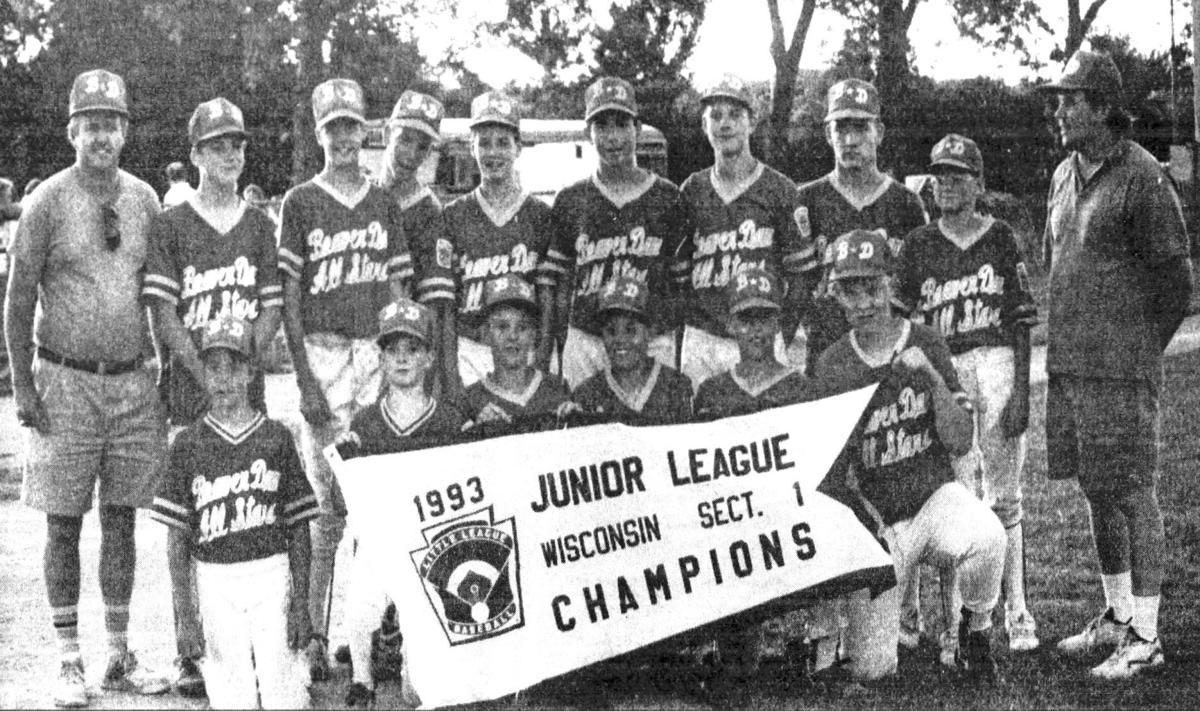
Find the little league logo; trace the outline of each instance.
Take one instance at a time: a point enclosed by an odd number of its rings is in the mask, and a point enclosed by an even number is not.
[[[422,529],[427,546],[411,552],[412,561],[423,581],[427,596],[451,646],[479,641],[523,627],[523,608],[520,592],[514,518],[495,522],[493,508],[489,507]]]

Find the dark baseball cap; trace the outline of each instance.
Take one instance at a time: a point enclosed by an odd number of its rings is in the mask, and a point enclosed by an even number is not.
[[[977,176],[983,173],[983,160],[982,155],[977,145],[973,140],[957,134],[948,134],[939,141],[931,151],[930,168],[935,171],[939,167],[948,167],[963,170]]]
[[[1094,92],[1109,99],[1116,104],[1121,104],[1123,86],[1121,74],[1112,58],[1102,53],[1080,50],[1071,57],[1058,80],[1038,87],[1038,91],[1045,93],[1069,93],[1077,91]]]
[[[405,90],[396,102],[389,118],[389,124],[395,128],[412,128],[426,134],[435,142],[440,141],[440,125],[445,113],[443,104],[435,98],[426,94],[410,90]]]
[[[753,97],[749,87],[741,78],[731,74],[724,74],[716,83],[705,88],[700,97],[700,102],[702,106],[717,100],[729,100],[744,106],[750,111],[754,110]]]
[[[827,91],[827,111],[824,121],[828,122],[846,118],[874,119],[880,117],[881,105],[878,89],[871,83],[861,79],[849,78],[836,83]]]
[[[200,351],[202,355],[213,349],[222,348],[235,352],[247,358],[251,357],[253,351],[252,328],[250,322],[243,319],[232,317],[222,317],[210,320],[206,325],[202,334]]]
[[[783,296],[778,279],[768,271],[760,269],[747,269],[738,273],[729,283],[728,292],[730,307],[730,313],[735,315],[752,310],[766,310],[777,311],[781,309],[780,300]]]
[[[615,312],[625,312],[643,319],[647,318],[647,308],[649,293],[646,284],[639,280],[626,276],[618,276],[606,283],[600,292],[598,302],[598,314],[603,317]]]
[[[381,347],[386,339],[390,336],[398,334],[408,335],[416,338],[426,345],[431,343],[434,318],[429,308],[412,300],[402,298],[394,301],[383,308],[378,314],[379,329],[377,340]]]
[[[837,237],[827,248],[826,260],[830,270],[829,275],[831,280],[883,276],[891,273],[893,258],[891,248],[882,234],[876,231],[857,229]]]
[[[469,127],[473,129],[479,126],[491,124],[506,126],[519,132],[521,116],[519,107],[516,100],[500,92],[490,91],[475,97],[471,104],[470,120]]]
[[[191,145],[195,146],[204,141],[227,135],[235,135],[244,139],[246,135],[242,111],[235,105],[226,99],[220,97],[198,104],[189,121],[189,136]]]
[[[638,118],[638,108],[633,86],[623,79],[615,77],[601,77],[589,86],[585,93],[585,121],[590,121],[597,115],[605,111],[617,111],[628,115],[634,118]]]
[[[337,118],[349,118],[365,124],[365,98],[361,86],[353,80],[344,78],[332,78],[318,85],[312,92],[312,109],[317,130]]]
[[[94,69],[79,74],[74,80],[69,97],[69,116],[73,117],[79,113],[91,111],[104,111],[116,113],[128,117],[128,95],[124,80],[118,75],[103,69]]]
[[[516,274],[508,273],[495,278],[486,283],[483,308],[485,314],[489,314],[496,308],[503,305],[511,305],[533,314],[539,314],[540,310],[536,300],[534,287],[530,285],[528,281]]]

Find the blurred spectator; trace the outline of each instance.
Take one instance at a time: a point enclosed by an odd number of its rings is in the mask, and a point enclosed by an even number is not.
[[[8,263],[7,251],[20,214],[20,205],[14,201],[14,184],[6,178],[0,178],[0,294],[5,293],[7,287]],[[7,396],[11,394],[11,382],[6,343],[0,331],[0,396]]]
[[[183,163],[177,161],[168,164],[164,170],[169,186],[162,200],[164,209],[176,206],[188,200],[195,194],[195,190],[187,181],[187,170]]]

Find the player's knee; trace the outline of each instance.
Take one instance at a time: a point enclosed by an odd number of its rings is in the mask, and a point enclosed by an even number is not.
[[[1020,524],[1023,518],[1023,508],[1021,498],[1006,497],[998,500],[992,503],[992,509],[1002,526],[1005,530],[1010,529]]]
[[[47,518],[47,543],[53,545],[77,545],[79,541],[82,527],[82,517],[49,514]]]
[[[133,507],[112,505],[105,505],[100,507],[99,514],[102,535],[119,537],[132,535],[135,527],[136,517],[136,511]]]

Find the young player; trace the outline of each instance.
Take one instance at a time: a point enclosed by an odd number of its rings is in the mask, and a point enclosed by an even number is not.
[[[645,283],[629,277],[617,277],[604,286],[599,293],[597,312],[601,325],[601,336],[606,353],[608,366],[585,381],[574,391],[574,399],[584,413],[628,425],[665,425],[686,423],[692,420],[692,387],[688,378],[650,355],[651,331],[651,294]]]
[[[379,352],[374,340],[376,324],[373,316],[395,296],[404,295],[413,272],[398,205],[385,191],[365,180],[357,162],[365,131],[363,91],[356,81],[332,78],[314,89],[312,100],[317,136],[324,153],[324,168],[316,177],[288,191],[282,205],[278,265],[284,276],[284,323],[300,395],[307,472],[322,511],[313,525],[312,581],[309,601],[315,636],[308,650],[313,680],[322,680],[328,677],[326,600],[331,588],[333,560],[345,526],[344,502],[321,451],[348,427],[354,415],[377,400],[380,387]]]
[[[446,375],[447,381],[469,386],[493,370],[490,349],[482,343],[484,288],[486,282],[502,274],[513,273],[532,281],[539,261],[544,255],[551,236],[551,209],[539,200],[523,191],[517,179],[515,162],[520,150],[520,112],[514,99],[495,92],[488,92],[475,98],[471,108],[471,150],[479,169],[481,182],[478,188],[448,204],[443,213],[445,233],[453,248],[454,271],[458,286],[458,309],[443,328],[444,352],[456,356],[457,370]],[[548,368],[551,351],[547,315],[543,313],[543,327],[539,328],[536,361],[544,371]]]
[[[1027,269],[1008,223],[978,214],[976,204],[984,189],[982,155],[974,140],[950,133],[932,149],[930,170],[935,176],[934,198],[942,216],[935,222],[914,231],[905,238],[899,275],[899,296],[914,318],[942,334],[965,392],[975,406],[975,442],[969,454],[954,461],[957,478],[989,504],[1006,529],[1007,539],[1003,584],[1006,598],[1005,628],[1012,651],[1027,651],[1038,647],[1035,622],[1025,603],[1021,486],[1029,408],[1030,327],[1036,320],[1036,307],[1029,291]],[[949,623],[955,622],[956,605],[951,605]],[[915,607],[920,597],[904,602]]]
[[[845,649],[854,678],[876,679],[896,671],[901,591],[922,562],[956,568],[964,602],[959,632],[958,664],[973,678],[985,679],[996,674],[989,641],[992,609],[998,601],[1005,548],[1004,529],[992,511],[955,479],[950,456],[966,453],[972,442],[972,420],[947,347],[935,330],[892,314],[892,254],[888,243],[879,233],[857,230],[837,238],[830,248],[832,291],[845,311],[852,329],[819,357],[815,375],[836,392],[880,383],[844,455],[850,470],[831,474],[829,484],[846,496],[852,481],[858,494],[875,509],[896,568],[897,586],[870,600],[866,590],[850,595]]]
[[[540,314],[533,287],[520,276],[509,274],[491,280],[485,285],[483,334],[485,342],[491,350],[494,369],[481,380],[468,387],[466,392],[467,414],[477,426],[486,423],[506,423],[497,429],[508,431],[527,431],[545,426],[549,420],[557,416],[571,400],[570,392],[562,379],[539,369],[531,362],[535,348]]]
[[[757,160],[750,152],[750,136],[756,124],[751,97],[743,82],[730,77],[701,96],[702,125],[716,158],[713,166],[690,175],[681,188],[693,231],[677,251],[674,275],[691,286],[684,286],[687,309],[680,356],[681,370],[698,387],[700,383],[735,366],[739,358],[738,346],[726,329],[728,318],[726,290],[740,271],[762,268],[788,284],[782,302],[787,317],[807,313],[814,284],[810,284],[817,258],[814,244],[803,236],[799,198],[794,184],[785,176]],[[775,345],[782,359],[785,343],[781,337]]]
[[[597,173],[561,190],[554,202],[554,237],[539,269],[538,284],[545,287],[542,309],[553,309],[555,333],[567,332],[562,350],[562,375],[573,388],[608,365],[597,304],[600,289],[617,277],[630,277],[648,285],[657,313],[649,314],[652,339],[649,350],[663,365],[675,365],[675,322],[670,280],[670,260],[690,231],[677,186],[638,166],[636,152],[640,126],[634,89],[626,80],[604,76],[590,85],[585,94],[587,133],[599,156]]]
[[[807,241],[815,241],[819,253],[836,237],[856,229],[877,230],[893,245],[913,230],[928,222],[919,197],[878,168],[878,153],[886,130],[880,118],[881,107],[878,91],[871,83],[858,79],[846,79],[833,85],[827,93],[827,111],[824,121],[825,137],[834,154],[835,166],[829,174],[801,186],[798,220],[802,237]],[[810,374],[820,353],[849,329],[840,306],[829,295],[820,293],[806,322],[805,363]]]
[[[253,373],[253,327],[245,320],[224,316],[206,324],[200,348],[205,384],[212,404],[204,418],[181,432],[171,447],[167,471],[152,506],[151,517],[169,526],[168,555],[173,586],[184,591],[192,587],[193,561],[199,608],[187,610],[180,633],[194,645],[200,645],[197,618],[203,617],[204,666],[210,705],[216,709],[301,708],[309,706],[306,682],[296,651],[304,648],[311,630],[307,601],[310,552],[308,522],[317,515],[317,501],[306,478],[289,429],[252,408],[247,392]],[[183,605],[193,606],[190,596],[184,596]]]
[[[376,403],[356,415],[347,433],[339,439],[338,450],[343,458],[377,455],[451,444],[468,420],[455,408],[435,398],[427,386],[427,376],[434,364],[434,316],[428,307],[406,299],[400,299],[389,304],[380,311],[377,343],[381,351],[385,391]],[[384,658],[389,655],[389,647],[400,644],[400,632],[395,623],[395,610],[378,587],[371,572],[362,565],[363,556],[356,556],[346,600],[353,679],[346,698],[347,706],[367,707],[374,701],[376,682],[384,680],[381,671],[392,671]],[[412,707],[421,702],[410,684],[402,661],[400,677],[404,702]],[[382,626],[379,619],[381,609],[385,612]]]

